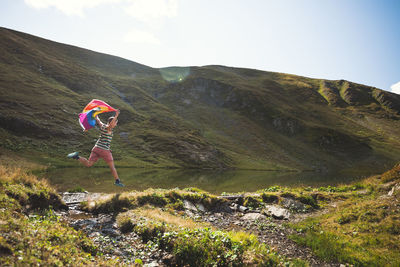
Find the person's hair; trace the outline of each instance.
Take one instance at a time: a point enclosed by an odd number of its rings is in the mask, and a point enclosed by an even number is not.
[[[114,118],[114,116],[112,116],[108,118],[108,125]]]

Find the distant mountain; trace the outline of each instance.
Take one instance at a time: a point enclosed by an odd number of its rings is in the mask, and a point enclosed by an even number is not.
[[[218,66],[153,68],[117,57],[51,41],[0,27],[0,108],[0,145],[3,151],[12,150],[24,156],[34,155],[62,160],[67,152],[79,150],[87,156],[99,132],[82,133],[76,116],[92,98],[102,99],[121,110],[120,122],[112,144],[114,157],[119,165],[171,167],[313,170],[338,170],[349,169],[382,170],[384,164],[392,164],[400,159],[400,96],[376,88],[341,80],[337,81],[307,78],[288,74]]]

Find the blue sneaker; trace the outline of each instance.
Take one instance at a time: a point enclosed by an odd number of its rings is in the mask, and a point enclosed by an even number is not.
[[[122,187],[124,187],[124,184],[121,183],[120,179],[116,179],[114,185]]]
[[[79,159],[79,152],[74,152],[69,154],[66,156],[69,158],[75,159]]]

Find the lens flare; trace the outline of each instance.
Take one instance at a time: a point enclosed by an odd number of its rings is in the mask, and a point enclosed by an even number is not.
[[[160,73],[164,80],[165,80],[172,83],[176,83],[184,81],[189,75],[190,73],[190,67],[166,67],[168,68],[163,68],[159,69]]]

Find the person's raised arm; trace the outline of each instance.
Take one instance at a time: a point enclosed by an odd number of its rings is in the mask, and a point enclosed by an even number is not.
[[[113,124],[114,124],[118,117],[120,113],[120,112],[119,108],[117,111],[116,109],[116,114],[113,119],[110,124],[112,123]]]
[[[107,125],[108,130],[113,129],[116,125],[117,120],[120,113],[120,110],[116,110],[116,113],[114,117],[111,121],[110,123],[109,121],[108,127]]]
[[[98,116],[96,116],[96,119],[95,117],[97,124],[98,124],[100,128],[104,125]]]

